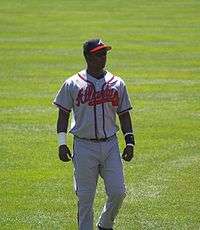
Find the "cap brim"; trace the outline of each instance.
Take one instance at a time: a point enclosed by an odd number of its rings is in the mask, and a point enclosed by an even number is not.
[[[106,49],[108,51],[112,49],[112,47],[107,45],[101,45],[103,46],[99,46],[91,50],[90,49],[90,53],[94,53],[99,51],[103,49]]]

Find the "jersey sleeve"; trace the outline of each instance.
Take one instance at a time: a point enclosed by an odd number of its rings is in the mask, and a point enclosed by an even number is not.
[[[73,106],[73,101],[72,97],[70,93],[70,86],[68,82],[66,81],[62,86],[58,92],[53,102],[54,106],[55,105],[59,108],[65,111],[66,112],[71,112],[71,110]]]
[[[122,87],[122,91],[119,99],[119,105],[117,111],[118,115],[122,114],[123,113],[132,109],[132,108],[129,96],[128,95],[127,89],[124,83],[123,83]]]

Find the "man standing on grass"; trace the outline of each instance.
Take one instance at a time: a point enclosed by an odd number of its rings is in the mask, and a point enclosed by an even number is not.
[[[129,112],[132,108],[130,102],[124,81],[120,78],[113,75],[105,69],[107,53],[112,48],[105,44],[99,39],[92,39],[84,43],[83,52],[87,65],[86,69],[79,72],[66,80],[59,91],[53,103],[59,108],[57,124],[57,130],[59,142],[59,157],[61,161],[68,162],[72,159],[74,167],[75,190],[78,198],[78,222],[79,230],[93,230],[93,204],[99,175],[103,178],[108,199],[102,211],[97,225],[98,229],[113,229],[114,221],[121,206],[126,193],[124,180],[122,163],[116,133],[118,130],[116,123],[116,115],[119,115],[120,124],[126,143],[122,156],[125,161],[129,161],[133,158],[135,142],[132,127],[131,118]],[[73,154],[72,158],[66,141],[69,117],[72,110],[73,114],[73,120],[70,132],[74,135]]]

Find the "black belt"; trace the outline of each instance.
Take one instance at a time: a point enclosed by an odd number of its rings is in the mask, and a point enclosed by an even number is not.
[[[109,138],[102,138],[98,139],[89,139],[90,141],[99,142],[105,142],[111,139]]]
[[[80,139],[87,140],[88,141],[101,142],[105,142],[111,140],[115,135],[115,134],[109,137],[105,138],[94,139],[82,138],[75,136],[76,137]]]

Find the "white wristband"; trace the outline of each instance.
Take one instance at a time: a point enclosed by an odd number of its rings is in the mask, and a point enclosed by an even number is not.
[[[134,144],[130,143],[127,143],[126,146],[130,146],[134,147]]]
[[[58,133],[58,142],[59,146],[64,145],[66,145],[66,133],[65,132],[62,132]]]
[[[124,136],[125,137],[128,135],[133,135],[133,133],[129,132],[127,133],[125,133]]]

